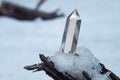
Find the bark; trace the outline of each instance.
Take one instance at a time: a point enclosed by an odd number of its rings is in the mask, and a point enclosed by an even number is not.
[[[0,16],[6,16],[14,18],[20,20],[33,20],[39,17],[40,18],[44,20],[54,19],[59,17],[63,17],[65,15],[63,14],[58,14],[58,10],[51,12],[47,13],[47,12],[40,11],[32,9],[29,9],[15,4],[8,2],[3,1],[0,7]]]
[[[111,72],[109,78],[110,76],[111,80],[120,80],[120,78],[115,74],[106,68],[105,67],[101,62],[100,64],[102,68],[101,74],[104,74],[108,72]]]
[[[78,80],[76,79],[70,75],[66,73],[64,75],[63,73],[58,71],[54,66],[54,64],[48,60],[49,59],[44,56],[45,55],[40,54],[40,58],[43,63],[39,64],[29,65],[31,66],[25,66],[24,69],[31,70],[35,70],[33,72],[44,70],[46,73],[47,74],[55,80]]]

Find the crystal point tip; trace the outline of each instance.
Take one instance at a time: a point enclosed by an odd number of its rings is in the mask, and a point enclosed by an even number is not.
[[[68,16],[71,18],[80,18],[79,14],[78,13],[77,9],[76,9]]]
[[[79,16],[77,9],[76,9],[72,12],[72,16],[73,14]]]

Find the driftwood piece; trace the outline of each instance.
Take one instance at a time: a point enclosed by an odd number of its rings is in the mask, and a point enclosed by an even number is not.
[[[0,16],[6,16],[18,19],[19,20],[33,20],[39,17],[43,20],[56,19],[54,18],[62,17],[65,15],[63,14],[58,14],[58,10],[48,13],[47,12],[39,11],[35,9],[36,10],[26,8],[12,3],[3,1],[0,6]]]
[[[33,72],[44,70],[47,74],[55,80],[78,80],[78,79],[72,76],[68,73],[64,73],[60,72],[55,68],[54,63],[53,64],[50,60],[49,62],[49,58],[46,57],[42,54],[39,55],[41,60],[43,63],[39,64],[29,65],[30,66],[25,66],[24,69],[29,70],[35,70]],[[110,76],[111,80],[120,80],[120,78],[114,74],[114,73],[107,69],[105,67],[101,62],[100,64],[102,68],[101,72],[100,72],[102,75],[108,72],[110,72],[109,78]],[[86,80],[92,80],[92,79],[88,74],[87,72],[83,71],[82,73]]]

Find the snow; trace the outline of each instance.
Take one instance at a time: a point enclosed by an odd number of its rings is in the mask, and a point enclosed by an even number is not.
[[[44,72],[40,72],[34,73],[24,70],[23,67],[26,65],[37,63],[40,63],[38,54],[41,53],[47,56],[53,56],[55,52],[59,50],[62,38],[65,25],[67,16],[75,9],[77,9],[80,15],[82,21],[81,26],[80,34],[78,44],[78,46],[84,46],[90,50],[95,56],[97,58],[110,70],[119,76],[120,76],[120,62],[119,64],[120,58],[120,9],[120,0],[63,0],[47,0],[46,3],[39,9],[46,11],[52,11],[56,9],[56,8],[60,8],[61,12],[65,12],[65,17],[49,21],[43,21],[39,19],[39,18],[33,21],[20,21],[13,19],[5,17],[0,17],[0,69],[0,80],[52,80],[51,78],[47,76]],[[39,0],[7,0],[33,9]],[[1,3],[2,0],[0,0]]]
[[[50,57],[50,62],[51,60],[54,64],[57,70],[61,71],[59,72],[67,73],[71,75],[79,80],[84,80],[84,78],[82,74],[83,71],[87,72],[90,78],[91,76],[92,80],[112,80],[108,77],[110,73],[110,72],[105,73],[107,74],[101,75],[100,73],[101,69],[102,69],[99,63],[100,63],[98,59],[96,59],[88,49],[83,47],[79,47],[77,50],[76,55],[74,55],[71,53],[72,54],[67,54],[63,53],[60,51],[55,54],[55,56]]]

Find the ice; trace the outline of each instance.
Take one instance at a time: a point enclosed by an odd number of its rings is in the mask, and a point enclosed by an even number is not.
[[[100,63],[99,65],[100,61],[97,59],[96,59],[88,49],[83,47],[81,47],[77,48],[77,50],[76,55],[71,54],[67,54],[63,53],[60,51],[55,54],[55,56],[50,57],[50,59],[55,65],[56,69],[60,71],[60,72],[67,73],[80,80],[83,80],[84,78],[82,74],[83,71],[87,72],[88,74],[92,79],[93,80],[112,80],[108,77],[110,73],[110,72],[107,73],[103,75],[100,74],[101,68]]]

